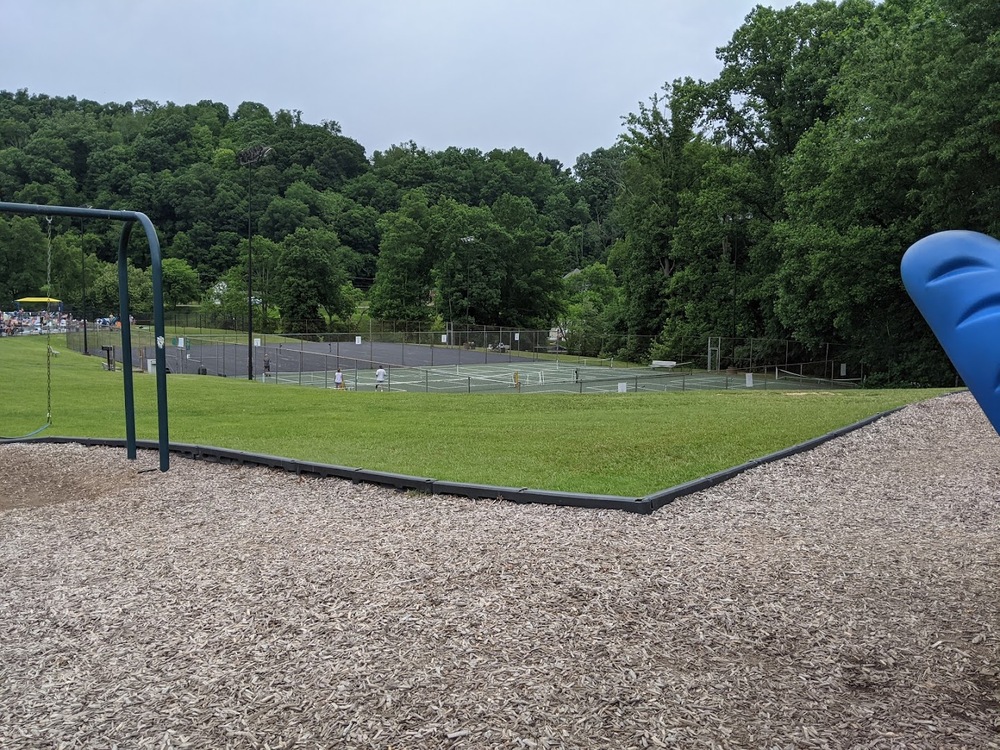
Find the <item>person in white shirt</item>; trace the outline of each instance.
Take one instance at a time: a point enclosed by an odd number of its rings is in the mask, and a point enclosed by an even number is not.
[[[375,389],[378,391],[382,390],[382,387],[385,383],[387,372],[381,364],[375,373],[375,378],[376,382]]]

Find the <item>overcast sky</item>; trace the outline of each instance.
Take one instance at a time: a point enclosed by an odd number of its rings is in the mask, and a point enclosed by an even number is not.
[[[334,120],[369,153],[411,140],[432,151],[454,146],[483,149],[520,147],[572,166],[579,154],[612,145],[622,130],[622,119],[668,82],[683,76],[712,80],[721,68],[714,51],[726,43],[756,4],[753,0],[0,0],[0,89],[120,103],[142,99],[188,105],[205,99],[226,103],[232,111],[243,101],[259,102],[272,110],[300,110],[306,123]],[[785,8],[793,0],[766,0],[765,5]]]

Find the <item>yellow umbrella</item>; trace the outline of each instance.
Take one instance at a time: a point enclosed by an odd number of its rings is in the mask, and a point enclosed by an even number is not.
[[[39,303],[57,303],[61,301],[61,300],[48,297],[23,297],[15,300],[16,302]]]

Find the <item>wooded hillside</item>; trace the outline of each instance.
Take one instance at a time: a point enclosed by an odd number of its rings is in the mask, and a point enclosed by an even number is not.
[[[344,326],[365,296],[372,315],[426,326],[443,321],[529,328],[565,327],[571,346],[587,355],[666,359],[703,351],[708,336],[796,343],[805,352],[833,344],[877,383],[951,384],[954,373],[899,282],[899,258],[910,244],[935,231],[959,228],[1000,235],[1000,7],[993,0],[822,0],[778,10],[758,7],[718,53],[724,69],[715,81],[673,80],[627,117],[620,141],[579,156],[573,167],[519,150],[425,149],[410,141],[370,155],[335,122],[304,123],[300,114],[246,102],[233,111],[221,104],[100,103],[24,91],[0,92],[0,201],[138,210],[148,214],[161,235],[167,304],[195,303],[236,321],[246,314],[248,220],[253,233],[255,328],[318,332]],[[89,314],[108,314],[117,306],[117,225],[54,221],[51,294],[79,311],[86,277]],[[10,309],[18,296],[46,291],[46,221],[0,216],[0,308]],[[151,298],[143,238],[134,238],[133,300],[140,310]],[[258,144],[272,149],[256,166],[240,166],[239,153]]]

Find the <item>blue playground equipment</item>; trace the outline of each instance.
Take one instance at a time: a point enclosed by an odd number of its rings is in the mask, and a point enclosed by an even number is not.
[[[953,364],[995,429],[1000,433],[1000,322],[1000,241],[986,235],[970,231],[953,230],[933,234],[912,245],[903,256],[901,270],[904,286],[943,347]]]

